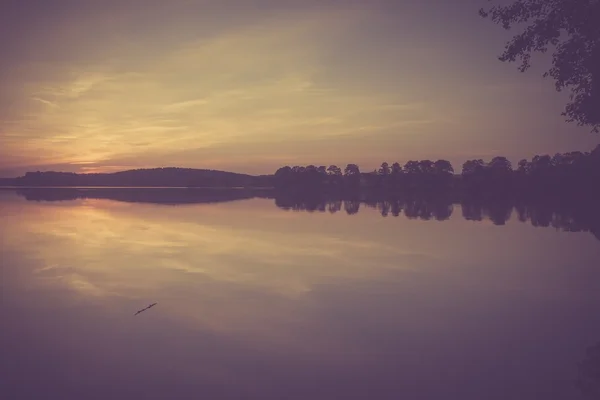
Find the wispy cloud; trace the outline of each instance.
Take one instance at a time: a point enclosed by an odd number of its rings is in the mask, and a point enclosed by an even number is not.
[[[60,155],[65,163],[81,160],[88,162],[104,163],[123,154],[152,154],[158,159],[181,149],[230,148],[233,143],[248,142],[262,143],[273,151],[281,140],[304,138],[338,137],[377,128],[398,126],[398,117],[408,126],[421,123],[419,119],[404,117],[402,113],[424,113],[423,103],[400,103],[377,93],[352,90],[351,86],[331,86],[320,78],[324,70],[321,57],[333,43],[328,37],[344,34],[365,16],[356,12],[307,12],[259,24],[253,24],[215,36],[181,43],[172,48],[161,48],[162,54],[149,64],[140,65],[134,58],[87,67],[69,67],[71,79],[54,83],[50,81],[30,86],[33,100],[48,107],[33,110],[10,127],[10,133],[23,139],[19,144],[27,151],[43,148]]]
[[[463,6],[407,2],[379,0],[364,3],[320,1],[243,1],[239,0],[172,2],[125,0],[121,2],[78,2],[70,8],[43,8],[49,18],[38,18],[9,43],[10,54],[0,61],[0,169],[57,166],[80,169],[79,161],[88,162],[87,168],[112,170],[116,166],[176,165],[267,172],[277,168],[281,159],[328,163],[338,154],[340,162],[427,157],[436,147],[457,155],[474,146],[500,148],[502,142],[515,144],[527,136],[529,148],[542,147],[546,133],[532,134],[533,130],[553,130],[552,143],[561,142],[565,149],[594,142],[589,135],[579,141],[563,138],[560,112],[565,104],[545,104],[552,87],[546,82],[536,84],[496,60],[496,49],[489,49],[467,26],[478,18]],[[437,18],[453,19],[452,30],[437,28],[433,21]],[[558,116],[554,121],[541,115],[551,112]],[[6,21],[12,29],[21,29],[17,23]]]
[[[58,105],[48,100],[43,99],[38,97],[32,97],[31,99],[35,101],[39,102],[45,105],[52,107],[58,107]]]
[[[208,101],[205,99],[194,99],[196,100],[191,100],[176,102],[165,106],[163,110],[165,112],[175,112],[185,110],[191,108],[208,104]]]

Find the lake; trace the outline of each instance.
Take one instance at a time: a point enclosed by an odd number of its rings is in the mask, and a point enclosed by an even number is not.
[[[0,190],[0,320],[0,399],[404,399],[512,400],[517,399],[600,399],[600,241],[590,232],[567,232],[520,221],[514,215],[504,224],[464,219],[460,204],[451,207],[446,218],[407,218],[405,210],[396,216],[368,206],[340,205],[313,212],[284,209],[269,197],[204,202],[142,202],[143,198],[107,196],[30,198],[13,190]],[[157,305],[135,316],[137,311],[156,301]]]

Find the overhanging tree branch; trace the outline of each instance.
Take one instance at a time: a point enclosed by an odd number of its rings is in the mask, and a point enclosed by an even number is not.
[[[506,6],[493,6],[487,10],[480,9],[479,14],[484,18],[488,18],[508,30],[518,24],[528,24],[524,31],[514,36],[506,45],[503,53],[499,56],[499,60],[505,62],[520,61],[519,70],[524,73],[530,66],[531,55],[536,52],[546,53],[550,46],[554,47],[552,67],[545,72],[544,76],[551,76],[555,81],[556,91],[570,89],[570,100],[562,114],[570,122],[574,122],[581,126],[590,126],[593,132],[600,133],[600,0],[517,0]]]

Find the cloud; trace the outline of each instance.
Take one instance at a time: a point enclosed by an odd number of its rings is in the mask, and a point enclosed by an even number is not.
[[[40,98],[36,97],[32,97],[32,100],[37,101],[41,103],[50,107],[58,107],[58,105],[50,101]]]
[[[301,163],[359,162],[380,163],[377,159],[426,158],[437,148],[459,155],[483,141],[498,149],[500,140],[513,145],[528,136],[530,150],[541,146],[549,130],[553,131],[552,141],[567,150],[593,141],[560,136],[562,103],[548,106],[549,91],[531,90],[533,81],[496,61],[496,49],[488,49],[470,29],[481,29],[476,13],[469,14],[469,4],[459,7],[381,0],[365,3],[309,0],[305,2],[261,0],[246,3],[238,0],[169,2],[130,0],[103,2],[80,2],[52,7],[35,0],[38,8],[15,6],[11,13],[0,15],[6,23],[0,29],[12,33],[0,39],[8,54],[0,62],[0,170],[20,170],[58,164],[75,171],[86,161],[88,170],[113,170],[117,167],[171,165],[267,172],[277,169],[280,160],[297,160]],[[441,20],[452,22],[451,28],[435,29]],[[544,117],[552,111],[557,119]]]
[[[36,164],[67,164],[82,162],[119,165],[123,154],[139,155],[152,154],[157,165],[182,149],[230,149],[241,143],[261,143],[272,151],[277,151],[275,145],[283,141],[304,138],[340,137],[387,127],[420,125],[426,118],[423,104],[407,102],[398,105],[397,100],[377,93],[352,90],[352,84],[332,86],[322,79],[324,70],[323,57],[335,44],[334,37],[351,33],[353,27],[369,15],[352,10],[343,12],[305,11],[244,25],[223,33],[174,44],[171,48],[158,45],[151,63],[140,51],[126,58],[118,47],[113,52],[122,58],[92,65],[64,64],[65,73],[62,79],[28,82],[26,95],[41,107],[26,107],[2,129],[5,133],[0,140],[8,151],[19,150],[36,158]],[[397,118],[405,112],[412,116],[399,124]],[[51,161],[48,153],[54,153]]]
[[[208,104],[208,100],[201,98],[199,99],[189,100],[176,102],[165,106],[162,112],[176,112],[199,106]]]

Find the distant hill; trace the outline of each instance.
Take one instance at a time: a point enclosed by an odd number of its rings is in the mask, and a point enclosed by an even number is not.
[[[82,174],[50,171],[44,172],[27,172],[24,176],[12,179],[0,179],[0,186],[103,186],[126,187],[268,187],[272,186],[271,175],[257,176],[214,170],[168,167],[170,168],[161,168],[129,170],[112,173],[100,173]]]

